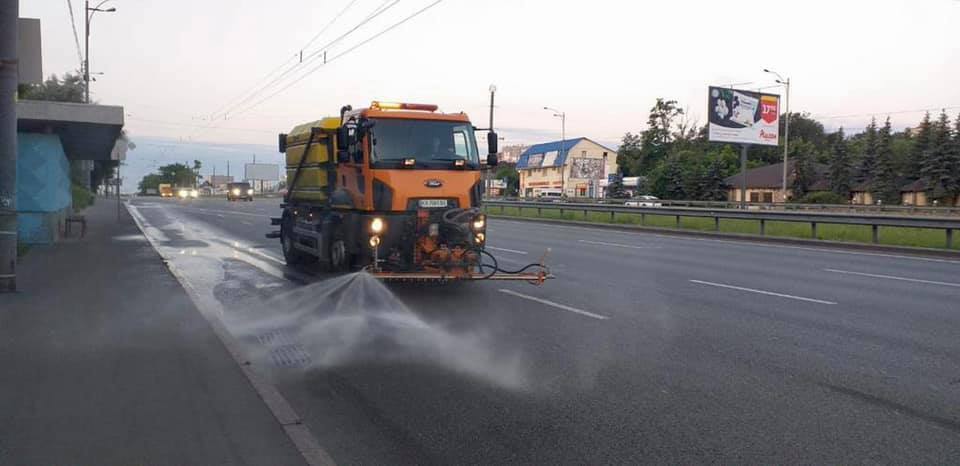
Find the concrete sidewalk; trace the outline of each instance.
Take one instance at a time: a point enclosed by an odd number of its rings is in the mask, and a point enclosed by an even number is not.
[[[269,465],[304,464],[304,460],[197,309],[125,211],[119,223],[115,202],[102,199],[84,212],[88,220],[87,238],[31,249],[18,266],[19,293],[0,296],[0,464],[33,465],[111,464],[178,465]]]

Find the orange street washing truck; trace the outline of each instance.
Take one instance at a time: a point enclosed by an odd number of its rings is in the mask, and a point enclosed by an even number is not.
[[[482,164],[475,138],[475,128],[465,113],[439,113],[436,105],[373,102],[368,109],[342,108],[339,116],[298,125],[288,134],[279,134],[279,150],[286,153],[288,191],[281,206],[283,216],[271,219],[280,229],[266,236],[280,239],[287,264],[320,263],[331,271],[364,270],[384,280],[412,280],[435,281],[489,279],[504,280],[525,280],[539,284],[551,276],[542,261],[515,271],[502,270],[486,248],[487,220],[480,208],[483,191],[481,169],[497,165],[497,134],[488,129],[488,154]]]

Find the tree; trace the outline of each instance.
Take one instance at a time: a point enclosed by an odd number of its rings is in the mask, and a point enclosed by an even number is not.
[[[685,174],[679,154],[671,155],[665,162],[664,173],[665,186],[663,195],[667,199],[673,199],[675,200],[687,198]]]
[[[792,186],[793,196],[794,199],[800,199],[807,195],[816,178],[816,174],[814,166],[814,158],[816,150],[813,144],[803,139],[796,139],[790,147],[790,152],[789,157],[793,162],[794,177]]]
[[[933,128],[929,112],[927,112],[922,120],[913,137],[913,147],[909,155],[905,168],[905,175],[912,179],[918,179],[923,177],[923,168],[925,164],[924,160],[930,147]]]
[[[617,173],[613,178],[609,184],[607,192],[607,197],[617,199],[622,199],[627,197],[626,192],[624,188],[623,181],[623,176]]]
[[[639,135],[627,132],[623,137],[617,152],[617,164],[626,175],[639,175],[640,159],[642,155],[641,146],[641,139]]]
[[[956,184],[953,178],[953,156],[951,130],[948,115],[942,111],[937,121],[933,124],[929,146],[925,152],[922,160],[921,173],[923,179],[927,180],[928,184],[927,198],[941,200],[949,196],[950,192]]]
[[[861,160],[858,171],[857,180],[862,182],[867,181],[874,177],[877,162],[878,141],[876,119],[872,118],[870,123],[867,127],[863,137],[863,148],[861,156]]]
[[[645,174],[669,155],[674,135],[672,130],[678,117],[684,115],[683,109],[679,108],[675,100],[666,100],[658,97],[655,105],[651,108],[647,124],[647,129],[641,133],[641,149],[638,170],[634,175]]]
[[[724,182],[724,164],[722,159],[719,155],[712,158],[705,174],[701,180],[698,199],[714,201],[722,201],[727,199],[727,187]]]
[[[82,76],[79,74],[65,73],[61,81],[55,74],[50,76],[41,84],[18,86],[18,98],[24,100],[36,100],[66,102],[85,103],[84,92],[85,88]]]
[[[841,127],[836,134],[836,138],[832,150],[829,169],[829,178],[831,189],[834,193],[840,196],[848,197],[850,193],[852,184],[851,165],[843,128]]]
[[[505,180],[507,187],[505,192],[509,195],[516,195],[519,190],[519,174],[515,167],[515,166],[505,164],[500,166],[494,176],[495,179]]]
[[[890,120],[888,116],[884,125],[879,132],[878,140],[876,146],[876,156],[874,172],[870,186],[875,198],[886,204],[897,204],[900,200],[899,186],[896,185],[898,177],[893,146],[893,138]]]

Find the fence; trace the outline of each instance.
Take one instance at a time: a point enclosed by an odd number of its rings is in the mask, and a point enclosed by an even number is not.
[[[752,220],[759,222],[759,232],[761,236],[766,235],[767,222],[775,221],[780,222],[806,223],[810,225],[811,237],[817,238],[818,225],[828,224],[869,226],[872,232],[872,243],[880,243],[880,227],[897,228],[916,228],[940,230],[944,231],[945,245],[948,249],[953,247],[954,230],[960,229],[960,218],[917,216],[876,215],[826,212],[800,212],[765,210],[714,209],[695,207],[629,207],[618,205],[579,203],[549,203],[514,201],[498,201],[490,200],[483,202],[486,210],[493,213],[504,213],[507,207],[517,209],[521,216],[524,210],[537,212],[537,217],[542,217],[544,209],[558,211],[562,217],[565,212],[582,212],[585,219],[591,213],[609,213],[610,222],[616,222],[616,214],[631,214],[640,216],[641,225],[646,224],[646,215],[675,217],[676,227],[681,228],[681,217],[713,218],[714,231],[720,231],[720,219]]]
[[[948,216],[955,215],[960,216],[960,206],[942,206],[938,207],[930,206],[888,205],[843,204],[813,204],[791,203],[765,203],[747,202],[748,208],[759,210],[810,211],[865,213],[887,213],[896,214]],[[666,207],[690,207],[740,209],[740,202],[722,201],[667,200],[656,200],[655,202]],[[643,202],[638,199],[613,199],[609,198],[601,199],[575,198],[569,200],[568,204],[587,204],[618,205],[622,206],[625,202],[632,201]],[[488,202],[501,201],[515,201],[530,204],[532,201],[524,201],[520,198],[490,198]]]

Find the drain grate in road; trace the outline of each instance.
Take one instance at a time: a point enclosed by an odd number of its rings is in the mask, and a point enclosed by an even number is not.
[[[267,346],[284,346],[293,345],[294,343],[284,331],[280,330],[274,330],[257,336],[257,339],[260,344]]]
[[[310,355],[298,344],[280,346],[271,350],[270,354],[275,365],[286,368],[307,366],[310,362]]]

